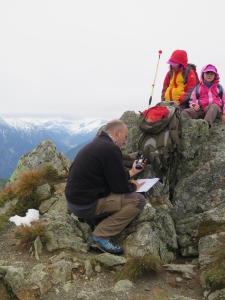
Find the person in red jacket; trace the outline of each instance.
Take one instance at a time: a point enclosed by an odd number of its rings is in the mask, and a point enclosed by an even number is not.
[[[168,62],[166,62],[170,65],[170,69],[166,75],[164,81],[161,99],[163,101],[172,101],[179,105],[180,105],[184,102],[185,98],[190,90],[193,90],[198,82],[198,78],[195,70],[193,65],[188,65],[188,59],[186,51],[182,50],[175,50],[172,54]]]

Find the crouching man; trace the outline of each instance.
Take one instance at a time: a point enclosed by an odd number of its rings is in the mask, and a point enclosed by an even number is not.
[[[135,217],[143,208],[145,204],[145,199],[143,195],[135,192],[139,186],[138,182],[129,179],[142,170],[136,169],[136,160],[131,168],[128,172],[123,166],[122,155],[120,148],[126,141],[128,134],[128,129],[125,123],[119,120],[112,120],[104,126],[104,131],[91,142],[81,149],[74,160],[69,171],[65,192],[67,200],[68,209],[78,217],[84,219],[87,223],[92,224],[98,219],[103,218],[94,229],[92,236],[93,240],[102,251],[106,251],[110,253],[122,253],[122,248],[110,241],[110,238],[120,233]]]

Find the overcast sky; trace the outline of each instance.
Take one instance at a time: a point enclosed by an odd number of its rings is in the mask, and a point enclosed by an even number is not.
[[[148,100],[151,90],[158,57],[158,50],[163,49],[153,98],[155,103],[159,101],[164,77],[168,69],[167,61],[173,50],[178,49],[184,49],[188,52],[189,62],[195,63],[200,71],[205,64],[211,63],[217,66],[221,78],[221,82],[225,87],[225,61],[224,12],[225,5],[223,1],[195,0],[184,1],[180,0],[153,0],[60,0],[0,0],[0,115],[7,114],[37,114],[70,115],[78,118],[87,117],[118,118],[126,110],[143,110],[148,104]]]

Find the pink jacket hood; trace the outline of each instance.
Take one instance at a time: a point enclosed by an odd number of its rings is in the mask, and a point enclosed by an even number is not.
[[[210,64],[209,64],[205,66],[204,66],[201,71],[200,82],[203,83],[204,83],[203,74],[204,73],[208,71],[211,71],[215,73],[216,75],[215,79],[213,83],[217,83],[216,84],[218,83],[220,78],[219,79],[219,75],[217,69],[214,65]]]
[[[200,83],[199,89],[198,92],[199,93],[199,97],[197,99],[196,92],[196,88],[193,90],[189,104],[190,104],[190,108],[196,105],[200,105],[202,110],[205,110],[206,107],[211,104],[215,104],[219,106],[223,114],[225,115],[225,105],[222,105],[222,102],[225,103],[225,92],[223,88],[223,93],[222,100],[223,98],[223,102],[218,95],[218,91],[219,75],[215,66],[214,66],[210,64],[205,66],[204,66],[201,72]],[[216,75],[215,79],[209,87],[204,83],[203,74],[208,71],[213,71]]]

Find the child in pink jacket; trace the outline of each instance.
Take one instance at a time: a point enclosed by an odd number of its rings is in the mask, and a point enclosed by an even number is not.
[[[210,128],[217,117],[221,117],[223,124],[225,121],[225,92],[221,85],[219,85],[219,76],[216,67],[210,64],[208,64],[202,69],[201,74],[200,83],[196,86],[191,95],[188,109],[184,109],[181,114],[181,118],[191,119],[189,118],[195,119],[204,118],[208,123]]]

